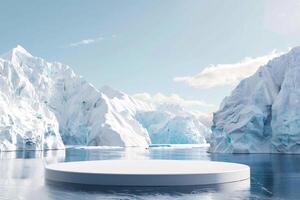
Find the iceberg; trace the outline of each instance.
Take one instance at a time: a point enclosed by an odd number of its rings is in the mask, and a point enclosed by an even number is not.
[[[229,97],[226,97],[221,104],[219,109],[213,116],[212,134],[210,151],[222,153],[300,153],[300,80],[300,47],[296,47],[287,53],[271,60],[265,65],[260,67],[255,74],[241,81]]]
[[[23,150],[63,149],[65,145],[94,146],[127,147],[135,146],[148,147],[151,142],[157,144],[167,143],[176,144],[206,144],[206,140],[210,138],[210,130],[199,121],[208,117],[189,112],[174,104],[168,104],[154,105],[146,101],[138,99],[107,86],[98,89],[78,75],[67,65],[57,62],[49,62],[41,58],[33,56],[21,46],[17,47],[0,56],[0,151]]]
[[[66,145],[118,146],[149,146],[150,140],[147,130],[134,118],[137,111],[148,111],[152,107],[145,103],[132,98],[124,93],[120,92],[108,87],[103,87],[100,91],[74,72],[69,66],[56,62],[50,63],[41,58],[33,56],[20,46],[18,46],[0,57],[0,150],[6,151],[13,150],[30,149],[34,150],[63,148]]]
[[[137,116],[137,120],[147,129],[151,139],[151,144],[206,144],[206,140],[208,140],[211,133],[208,127],[202,124],[200,120],[196,115],[189,112],[184,109],[178,105],[170,104],[162,104],[157,106],[156,110],[145,112],[138,112]]]
[[[24,149],[32,150],[53,149],[60,149],[65,148],[59,133],[59,124],[55,116],[42,101],[40,101],[38,92],[30,80],[34,77],[29,77],[25,74],[31,69],[23,67],[21,60],[25,60],[33,57],[28,53],[22,47],[18,46],[6,54],[0,57],[0,151],[8,151]]]

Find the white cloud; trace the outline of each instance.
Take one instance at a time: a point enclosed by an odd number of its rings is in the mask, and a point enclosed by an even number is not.
[[[240,81],[245,78],[255,73],[257,69],[261,66],[265,64],[270,60],[275,57],[277,57],[283,53],[276,52],[275,50],[270,53],[266,55],[260,57],[252,58],[248,57],[237,63],[231,64],[223,64],[211,65],[205,68],[199,73],[193,76],[174,77],[174,82],[183,82],[187,84],[192,87],[199,88],[209,88],[218,86],[231,85],[236,85]]]
[[[84,39],[80,41],[71,43],[67,46],[71,47],[75,47],[83,45],[86,45],[99,42],[105,39],[102,37],[96,37],[98,38],[94,38]]]
[[[156,105],[167,104],[174,105],[178,105],[187,110],[187,111],[202,112],[204,111],[202,110],[215,110],[216,106],[212,104],[207,103],[203,101],[195,100],[188,100],[184,99],[178,95],[177,94],[173,94],[169,96],[163,95],[165,94],[158,93],[154,95],[150,95],[149,93],[139,93],[132,96],[135,98]]]
[[[300,32],[300,1],[298,0],[290,0],[286,1],[278,0],[267,0],[265,4],[264,14],[263,18],[264,26],[269,30],[276,33],[286,36],[291,35],[295,35],[297,36]]]

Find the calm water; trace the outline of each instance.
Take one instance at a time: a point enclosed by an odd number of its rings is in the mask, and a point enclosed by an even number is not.
[[[96,199],[154,199],[158,200],[171,199],[296,199],[300,199],[300,156],[296,155],[269,155],[265,154],[245,155],[210,154],[206,152],[206,148],[158,148],[142,149],[138,148],[118,149],[91,149],[69,148],[65,151],[49,151],[44,153],[31,151],[25,152],[18,152],[0,153],[0,199],[28,199],[32,200],[39,199],[62,199],[66,200],[85,199],[91,200]],[[222,184],[217,186],[195,187],[173,188],[164,187],[158,188],[76,188],[66,185],[54,185],[44,182],[44,164],[56,162],[64,162],[87,160],[101,160],[104,159],[173,159],[184,160],[188,159],[199,160],[210,160],[227,161],[248,164],[251,168],[251,183],[247,181],[226,184]]]

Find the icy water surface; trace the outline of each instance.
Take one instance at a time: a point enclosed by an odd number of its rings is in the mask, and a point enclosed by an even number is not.
[[[279,199],[300,199],[300,156],[296,155],[273,155],[263,154],[241,155],[219,154],[210,154],[206,152],[207,148],[193,148],[186,146],[183,148],[178,147],[174,148],[169,147],[161,148],[157,147],[148,149],[134,148],[129,148],[125,149],[119,148],[91,148],[87,149],[79,148],[69,148],[65,151],[48,151],[43,153],[31,151],[25,152],[14,152],[0,153],[0,200],[5,199],[10,199],[15,200],[19,199],[40,200],[61,199],[68,200],[85,199],[89,200],[98,199],[154,199],[158,200],[171,199]],[[101,187],[93,188],[79,188],[68,185],[55,185],[44,182],[44,165],[48,163],[59,162],[64,162],[87,160],[101,160],[103,159],[173,159],[184,160],[188,159],[199,160],[213,160],[242,163],[250,165],[251,169],[251,183],[247,181],[226,184],[222,184],[217,186],[169,188],[165,187],[143,188],[139,187],[133,188],[105,188]]]

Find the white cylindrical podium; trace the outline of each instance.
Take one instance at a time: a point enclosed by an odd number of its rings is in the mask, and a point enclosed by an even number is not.
[[[207,161],[183,160],[102,160],[100,161],[93,161],[71,162],[60,163],[48,165],[45,170],[45,179],[52,181],[66,183],[94,185],[109,186],[177,186],[200,185],[218,184],[245,180],[250,178],[250,168],[246,165],[234,163]]]

